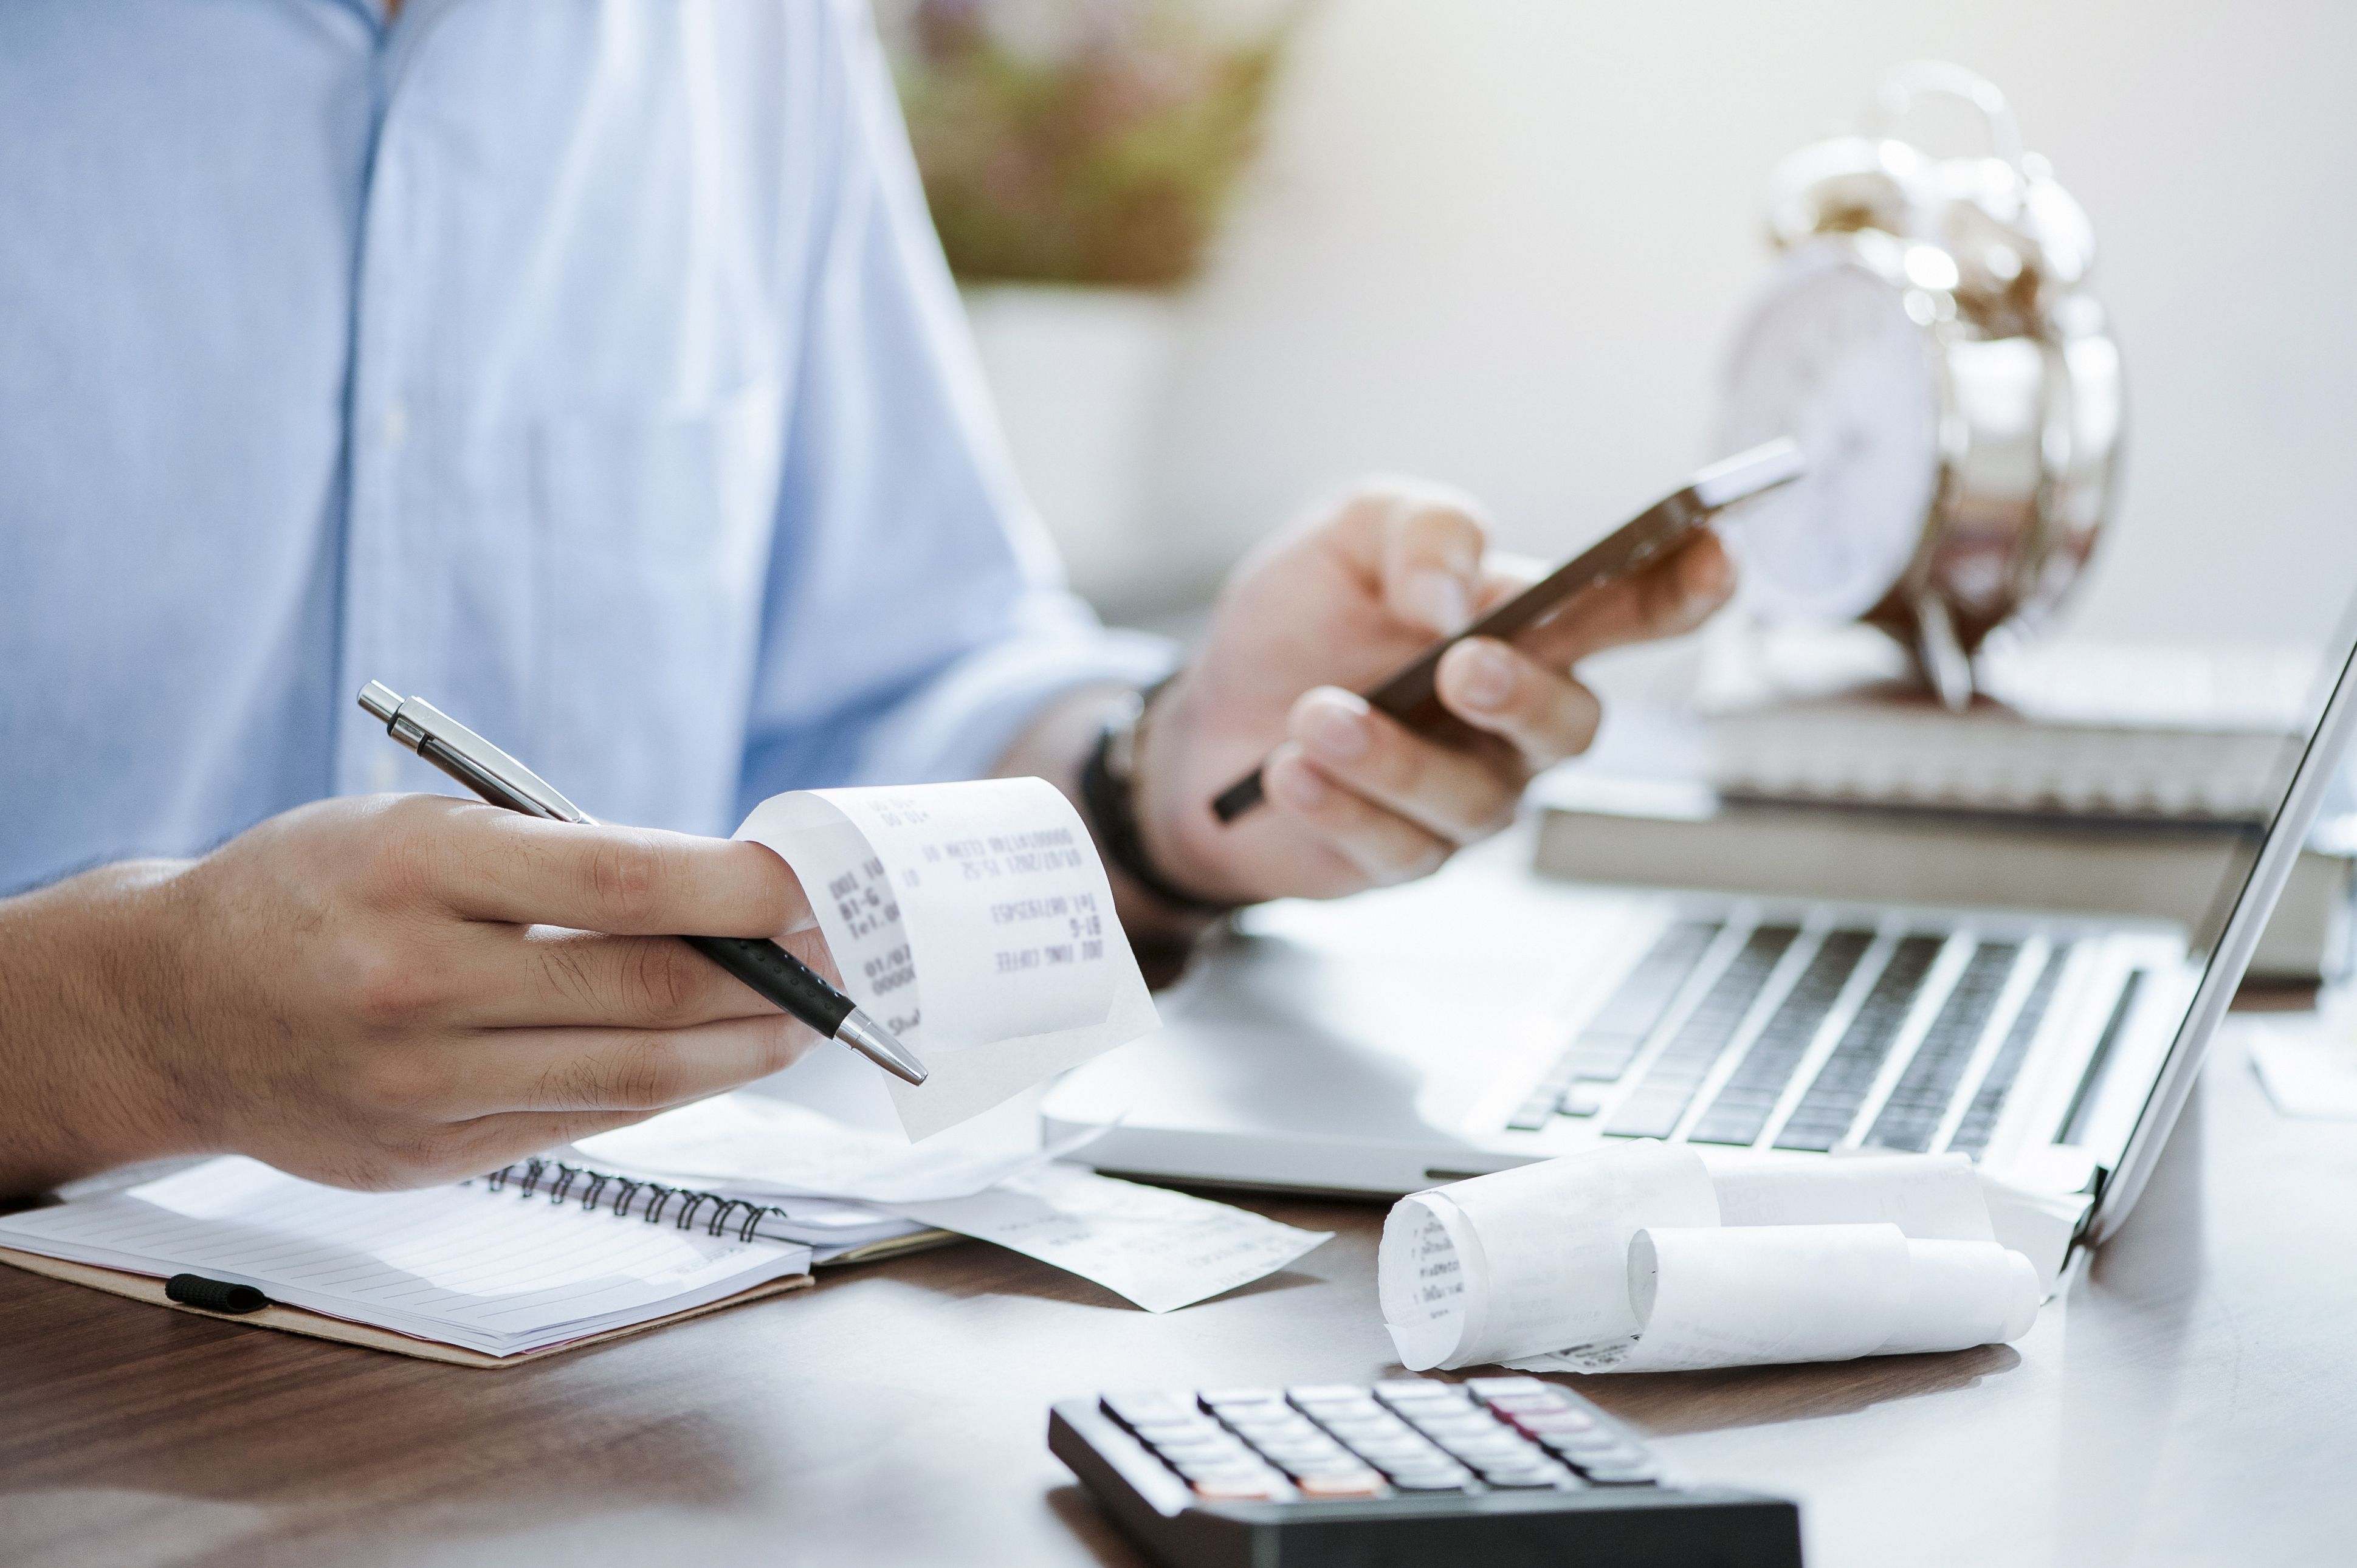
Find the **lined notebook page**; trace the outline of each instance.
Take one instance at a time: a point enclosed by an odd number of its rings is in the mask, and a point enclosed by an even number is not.
[[[0,1218],[0,1244],[81,1262],[164,1276],[182,1271],[256,1286],[277,1302],[494,1354],[511,1354],[687,1309],[808,1267],[807,1248],[764,1240],[745,1241],[469,1186],[392,1194],[361,1194],[299,1180],[242,1157],[229,1157],[100,1198]]]

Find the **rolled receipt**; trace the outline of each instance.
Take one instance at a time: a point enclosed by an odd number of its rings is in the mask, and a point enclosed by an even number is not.
[[[1451,1185],[1401,1200],[1387,1219],[1378,1256],[1381,1306],[1402,1364],[1414,1370],[1497,1362],[1534,1370],[1669,1370],[1959,1348],[2019,1337],[2032,1322],[2044,1291],[2031,1261],[1996,1240],[1981,1181],[1962,1156],[1704,1160],[1692,1149],[1641,1142],[1613,1145]]]
[[[769,846],[796,870],[851,998],[910,1047],[931,1070],[924,1086],[885,1080],[900,1123],[910,1139],[922,1138],[979,1114],[1036,1083],[1156,1027],[1159,1019],[1114,910],[1109,882],[1084,824],[1063,794],[1038,778],[800,792],[774,796],[753,810],[735,836]]]
[[[2031,1326],[2042,1294],[2029,1260],[1989,1240],[1912,1240],[1893,1223],[1649,1229],[1632,1239],[1628,1256],[1628,1290],[1639,1328],[1631,1342],[1568,1357],[1589,1370],[1658,1371],[1854,1359],[1872,1355],[1954,1350],[2017,1338]]]
[[[1631,1238],[1648,1227],[1715,1226],[1719,1216],[1710,1176],[1699,1156],[1688,1148],[1647,1143],[1600,1149],[1479,1177],[1404,1199],[1388,1215],[1379,1249],[1379,1289],[1383,1314],[1402,1365],[1413,1370],[1494,1363],[1563,1347],[1625,1338],[1638,1328],[1627,1293],[1627,1257]]]

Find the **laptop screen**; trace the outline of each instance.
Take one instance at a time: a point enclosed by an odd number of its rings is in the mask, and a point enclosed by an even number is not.
[[[2246,972],[2323,811],[2349,811],[2341,766],[2357,714],[2357,682],[2351,674],[2357,657],[2357,603],[2317,650],[2314,671],[2295,715],[2283,732],[2244,821],[2230,824],[2224,835],[2215,893],[2188,933],[2189,968],[2199,968],[2200,980],[2186,997],[2168,1058],[2143,1106],[2124,1152],[2088,1220],[2088,1235],[2099,1242],[2124,1219],[2141,1191],[2192,1086],[2207,1048]],[[2233,737],[2221,735],[2215,742],[2222,750]]]

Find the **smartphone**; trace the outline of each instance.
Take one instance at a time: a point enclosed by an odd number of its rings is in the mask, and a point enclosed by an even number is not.
[[[1631,575],[1679,546],[1726,508],[1801,478],[1806,464],[1796,443],[1780,438],[1732,456],[1694,474],[1688,485],[1660,501],[1518,596],[1493,609],[1454,636],[1440,639],[1364,696],[1371,706],[1391,715],[1418,733],[1440,740],[1470,741],[1478,733],[1446,710],[1436,694],[1437,666],[1448,649],[1467,637],[1484,637],[1509,641],[1544,622],[1579,593],[1604,582]],[[1256,768],[1214,798],[1211,808],[1222,823],[1232,823],[1265,800],[1262,772]]]

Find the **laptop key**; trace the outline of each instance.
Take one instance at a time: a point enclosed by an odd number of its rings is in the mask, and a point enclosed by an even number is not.
[[[2072,950],[2072,944],[2064,943],[2054,946],[2037,982],[2009,1026],[2007,1036],[1991,1063],[1947,1146],[1948,1151],[1964,1153],[1977,1160],[1982,1154],[2053,997]]]
[[[1946,940],[1937,935],[1914,935],[1900,940],[1857,1013],[1775,1140],[1775,1148],[1822,1152],[1834,1148],[1847,1133],[1882,1064],[1904,1026],[1913,1002]]]
[[[1945,1114],[2019,956],[2018,944],[1982,943],[1975,950],[1863,1140],[1866,1146],[1915,1153],[1925,1152]]]
[[[1609,1136],[1664,1138],[1676,1127],[1695,1090],[1726,1047],[1773,970],[1799,933],[1797,926],[1776,925],[1755,928],[1741,948],[1680,1025],[1605,1129]]]
[[[1828,933],[1797,982],[1748,1049],[1737,1068],[1688,1135],[1688,1141],[1746,1146],[1757,1142],[1785,1087],[1874,940],[1870,930],[1846,929]]]
[[[1665,929],[1585,1026],[1557,1066],[1563,1079],[1619,1080],[1724,927],[1719,921],[1677,921]]]

